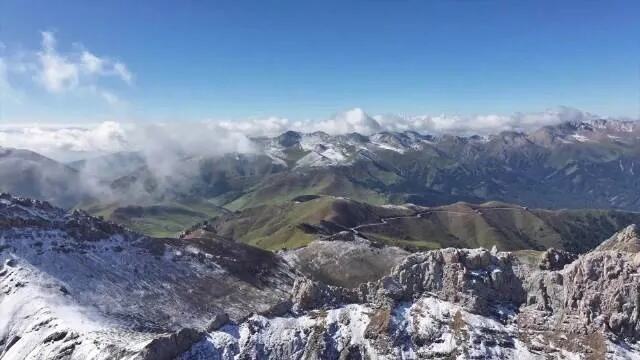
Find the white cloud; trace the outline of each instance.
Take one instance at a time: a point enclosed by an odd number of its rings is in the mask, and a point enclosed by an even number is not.
[[[40,68],[36,76],[41,84],[50,92],[57,93],[72,89],[78,86],[79,82],[79,71],[77,65],[69,61],[66,57],[59,55],[56,51],[56,40],[52,33],[48,32],[42,32],[42,50],[38,52],[38,57]]]
[[[62,160],[68,160],[72,154],[95,154],[125,150],[129,147],[125,133],[124,126],[116,122],[107,121],[90,127],[76,127],[70,126],[62,127],[35,125],[29,125],[23,126],[13,125],[0,127],[0,146],[16,148],[28,149]]]
[[[41,34],[41,48],[33,53],[31,57],[25,57],[11,65],[14,72],[30,72],[37,83],[50,93],[58,95],[74,92],[95,94],[110,104],[117,104],[122,103],[112,90],[103,89],[101,82],[102,78],[111,77],[119,79],[124,83],[130,85],[133,80],[133,75],[125,64],[107,57],[99,56],[79,45],[72,51],[66,52],[59,51],[54,33],[45,30]]]
[[[134,76],[122,62],[114,61],[107,58],[100,58],[87,50],[83,50],[79,58],[80,67],[84,73],[88,75],[109,76],[115,76],[119,78],[124,82],[131,85]]]
[[[81,57],[81,63],[84,69],[89,73],[102,73],[104,68],[104,60],[96,56],[89,51],[83,50]]]
[[[209,121],[229,131],[241,132],[250,136],[273,136],[278,135],[288,130],[304,132],[310,132],[321,131],[332,135],[356,132],[367,135],[384,130],[376,120],[368,115],[361,108],[356,108],[337,114],[327,119],[318,121],[310,120],[299,120],[293,121],[287,118],[273,117],[262,119],[234,120],[217,121],[213,120]]]
[[[117,95],[108,91],[101,91],[100,94],[104,100],[108,103],[112,105],[116,105],[121,103],[121,101]]]
[[[159,161],[170,154],[218,155],[227,152],[254,152],[249,137],[262,136],[276,136],[288,130],[307,132],[321,131],[331,134],[341,134],[355,132],[367,135],[381,131],[403,131],[410,130],[423,133],[438,134],[446,133],[462,135],[478,134],[485,135],[507,130],[531,131],[544,126],[569,121],[593,119],[597,116],[571,108],[563,107],[536,113],[518,113],[511,115],[483,115],[468,117],[442,115],[402,117],[394,115],[370,116],[360,109],[354,109],[320,121],[305,120],[297,121],[276,117],[231,121],[180,122],[157,124],[142,124],[107,122],[91,126],[74,127],[66,126],[51,127],[34,125],[26,126],[0,126],[0,146],[26,148],[63,160],[100,153],[120,151],[140,151],[159,156]],[[110,97],[110,93],[106,92],[102,96]],[[116,97],[109,101],[119,101]]]
[[[124,64],[120,62],[116,62],[114,63],[113,64],[113,71],[124,81],[128,84],[131,84],[133,79],[133,75],[132,74]]]
[[[153,158],[160,164],[170,158],[187,154],[205,156],[220,155],[229,152],[249,153],[254,151],[253,144],[244,132],[229,130],[217,123],[204,122],[157,124],[127,124],[111,121],[107,121],[89,126],[50,126],[34,124],[26,125],[0,125],[0,147],[29,149],[61,161],[67,161],[109,153],[123,151],[140,151]]]
[[[356,132],[366,135],[382,131],[415,131],[423,133],[439,134],[448,133],[462,135],[470,135],[475,134],[484,135],[496,133],[502,131],[531,131],[543,126],[557,124],[561,122],[568,121],[595,119],[597,115],[566,107],[559,108],[536,113],[518,113],[511,115],[502,115],[494,114],[471,116],[441,115],[424,115],[403,117],[396,115],[384,115],[370,116],[361,109],[357,108],[343,112],[323,120],[305,120],[293,121],[286,118],[270,117],[271,118],[228,121],[211,121],[228,130],[241,132],[251,136],[274,136],[288,130],[307,132],[322,131],[332,135]]]
[[[358,107],[350,110],[340,113],[326,120],[315,123],[307,124],[317,131],[323,131],[332,134],[342,134],[356,132],[366,135],[381,131],[383,130],[378,121],[371,117]]]
[[[494,114],[470,116],[466,117],[460,116],[440,115],[434,116],[426,115],[407,117],[400,117],[392,115],[376,116],[375,118],[384,129],[391,131],[400,131],[411,130],[424,133],[433,133],[437,134],[446,133],[465,135],[477,134],[482,135],[494,134],[503,131],[517,131],[528,132],[549,125],[554,125],[562,122],[597,119],[598,115],[567,107],[559,107],[554,109],[533,113],[518,113],[511,115],[502,115]]]

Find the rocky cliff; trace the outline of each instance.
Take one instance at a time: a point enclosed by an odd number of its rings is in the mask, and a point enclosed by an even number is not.
[[[43,202],[0,195],[0,359],[425,359],[568,359],[639,358],[640,281],[637,228],[631,225],[589,253],[579,256],[552,249],[542,252],[500,252],[483,249],[446,249],[409,254],[398,249],[377,248],[360,238],[326,241],[299,251],[272,253],[222,239],[152,239],[80,212],[66,212]],[[362,277],[366,264],[377,264],[374,276]],[[333,263],[342,271],[329,270]]]

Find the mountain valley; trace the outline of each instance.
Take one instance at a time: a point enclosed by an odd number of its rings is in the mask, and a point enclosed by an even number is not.
[[[441,359],[574,359],[637,358],[640,353],[639,261],[640,181],[636,173],[640,159],[640,126],[634,122],[594,119],[545,127],[531,133],[507,132],[486,136],[425,135],[413,132],[379,132],[369,135],[286,132],[276,137],[251,137],[252,151],[208,156],[180,153],[172,161],[155,159],[144,152],[119,152],[64,164],[27,150],[1,149],[0,158],[0,234],[0,359]]]
[[[356,234],[352,238],[317,240],[298,250],[273,253],[221,238],[152,239],[78,211],[67,212],[43,202],[4,195],[0,196],[0,291],[0,355],[3,359],[78,358],[195,359],[273,358],[278,359],[333,358],[521,358],[534,359],[561,358],[632,358],[638,351],[636,343],[640,328],[637,299],[640,290],[637,259],[640,237],[637,225],[630,225],[594,249],[578,257],[562,250],[504,252],[482,249],[445,249],[411,253],[398,248],[378,245]]]

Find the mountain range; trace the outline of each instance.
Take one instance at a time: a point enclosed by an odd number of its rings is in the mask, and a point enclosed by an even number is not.
[[[353,232],[353,237],[326,237],[298,249],[275,253],[216,237],[150,238],[77,210],[66,211],[45,202],[1,194],[0,203],[0,359],[383,359],[460,358],[464,359],[635,358],[640,351],[637,342],[640,334],[638,256],[640,237],[637,225],[630,225],[581,256],[562,250],[500,252],[496,250],[451,248],[411,253],[393,246],[381,246]]]
[[[64,164],[29,150],[3,148],[0,152],[0,191],[0,214],[0,359],[482,359],[593,359],[638,357],[640,337],[638,255],[640,247],[640,181],[636,175],[640,158],[640,126],[635,122],[590,119],[545,127],[528,133],[508,132],[484,136],[427,135],[409,131],[335,135],[289,131],[275,137],[251,138],[252,151],[205,156],[178,151],[164,157],[141,151],[114,153]]]
[[[500,201],[532,208],[561,209],[599,208],[640,211],[640,178],[637,174],[640,156],[640,126],[637,122],[599,119],[584,119],[545,127],[526,133],[509,131],[485,136],[426,135],[415,132],[380,132],[366,136],[358,133],[331,135],[322,132],[304,133],[289,131],[275,137],[252,138],[253,150],[249,153],[231,153],[215,156],[202,156],[186,153],[175,154],[171,159],[153,157],[144,152],[119,153],[63,164],[26,150],[4,149],[0,155],[0,190],[49,201],[62,207],[83,209],[150,235],[174,236],[193,224],[232,211],[249,209],[257,206],[281,204],[303,195],[340,196],[371,204],[413,204],[421,206],[441,206],[458,202],[477,203]],[[369,116],[360,111],[359,116],[366,120]]]

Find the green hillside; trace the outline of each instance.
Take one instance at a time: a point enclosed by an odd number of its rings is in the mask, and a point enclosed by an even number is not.
[[[608,210],[550,210],[530,209],[516,205],[494,202],[477,205],[462,202],[439,207],[391,206],[381,206],[353,200],[328,196],[320,196],[304,202],[290,201],[273,205],[262,205],[218,217],[207,223],[206,230],[220,236],[251,244],[271,250],[300,247],[317,238],[325,238],[344,230],[354,229],[363,236],[375,242],[395,245],[411,250],[450,247],[471,248],[480,247],[491,248],[495,246],[500,250],[541,250],[552,247],[578,252],[588,251],[616,231],[632,223],[640,222],[640,213],[636,213]]]
[[[145,206],[122,206],[118,204],[111,204],[103,206],[90,206],[85,209],[92,214],[120,224],[133,230],[150,236],[159,237],[175,237],[186,228],[192,226],[197,223],[225,212],[222,208],[206,201],[179,202],[163,203]]]

